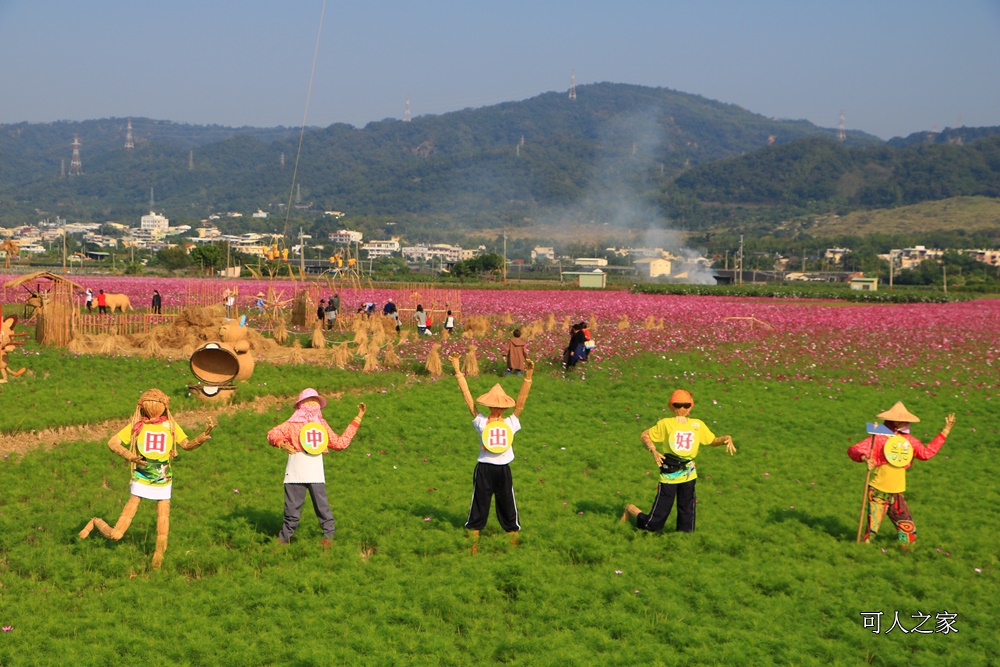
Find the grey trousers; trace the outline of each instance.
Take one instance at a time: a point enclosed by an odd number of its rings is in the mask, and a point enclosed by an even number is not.
[[[335,520],[329,507],[325,484],[319,483],[285,483],[284,488],[285,499],[284,508],[284,523],[277,539],[283,542],[289,542],[299,523],[302,509],[307,491],[311,497],[313,506],[325,538],[333,538],[336,529]]]

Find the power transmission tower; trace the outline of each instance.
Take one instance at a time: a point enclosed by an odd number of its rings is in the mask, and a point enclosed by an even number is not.
[[[411,120],[410,98],[407,95],[405,103],[405,109],[404,113],[403,122],[410,122]]]
[[[571,101],[575,101],[577,97],[576,95],[575,76],[575,67],[571,72],[571,85],[569,91],[569,98]]]
[[[69,171],[69,176],[79,175],[83,175],[82,163],[80,155],[80,141],[78,135],[74,135],[72,156]]]
[[[133,134],[132,119],[129,117],[127,127],[127,132],[125,140],[125,145],[124,147],[126,151],[130,151],[134,149],[134,139]]]
[[[846,129],[845,114],[843,110],[840,111],[838,133],[837,137],[838,141],[842,142],[846,142]]]

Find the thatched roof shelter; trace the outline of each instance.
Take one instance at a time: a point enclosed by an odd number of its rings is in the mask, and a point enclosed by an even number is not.
[[[53,284],[65,285],[74,290],[83,291],[84,287],[72,281],[65,277],[46,271],[42,271],[23,275],[4,283],[3,288],[14,288],[21,285],[38,284],[45,282]]]

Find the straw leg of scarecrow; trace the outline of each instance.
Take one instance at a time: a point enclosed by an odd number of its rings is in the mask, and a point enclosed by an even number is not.
[[[113,540],[120,540],[128,529],[132,521],[140,503],[140,498],[137,496],[130,496],[130,498],[113,528],[100,517],[95,517],[90,520],[86,526],[79,534],[80,539],[86,539],[95,527],[102,535],[107,538]]]
[[[163,558],[167,547],[169,528],[170,500],[159,500],[157,510],[158,514],[156,547],[152,561],[152,565],[154,569],[159,568],[162,564]]]

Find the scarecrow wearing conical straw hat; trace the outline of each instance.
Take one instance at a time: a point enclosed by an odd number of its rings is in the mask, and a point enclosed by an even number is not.
[[[210,417],[203,433],[190,440],[169,411],[169,396],[154,387],[141,395],[129,424],[108,441],[108,448],[131,463],[131,496],[113,528],[100,517],[93,517],[79,534],[80,539],[87,538],[95,527],[108,539],[120,540],[128,529],[142,499],[156,500],[158,513],[156,546],[152,562],[153,569],[160,568],[167,547],[172,483],[171,461],[177,454],[177,447],[189,451],[196,449],[209,439],[215,424]],[[128,449],[123,446],[127,441]]]
[[[267,435],[269,444],[288,452],[284,484],[284,522],[277,539],[279,543],[286,544],[290,541],[299,523],[306,494],[310,495],[319,523],[324,535],[322,545],[330,545],[336,529],[336,523],[329,506],[325,483],[325,472],[323,455],[329,451],[340,451],[348,447],[359,428],[366,411],[366,404],[358,403],[358,415],[352,420],[342,435],[337,435],[323,417],[322,410],[328,403],[314,388],[307,388],[301,392],[295,404],[295,410],[288,420],[271,429]]]
[[[737,452],[730,435],[716,437],[703,421],[688,417],[694,405],[692,394],[684,390],[677,390],[671,395],[669,407],[674,416],[662,419],[653,427],[644,431],[639,437],[660,469],[660,478],[656,497],[649,513],[643,513],[636,505],[628,504],[621,518],[623,523],[631,516],[636,518],[636,527],[649,531],[662,530],[676,500],[677,504],[676,528],[678,532],[694,532],[696,508],[695,487],[697,476],[694,460],[702,445],[715,447],[725,445],[730,456]],[[664,454],[658,451],[657,443],[666,445]]]
[[[486,525],[493,497],[496,497],[496,515],[503,529],[510,535],[512,544],[518,544],[520,527],[509,464],[515,459],[512,447],[514,435],[521,427],[519,417],[525,405],[532,384],[533,364],[531,360],[525,360],[525,375],[516,401],[508,396],[498,382],[488,392],[478,397],[475,401],[489,409],[489,416],[478,412],[473,401],[466,379],[460,368],[460,358],[454,355],[451,360],[465,402],[473,418],[473,425],[479,435],[479,454],[474,474],[473,498],[465,528],[471,532],[473,540],[472,553],[477,553],[479,533]],[[504,410],[515,408],[509,416],[503,417]]]
[[[882,419],[885,429],[876,429],[872,436],[849,448],[847,452],[852,460],[866,463],[868,468],[864,502],[858,536],[858,541],[869,543],[878,530],[886,514],[897,530],[898,541],[904,550],[916,539],[916,529],[903,494],[906,489],[906,471],[912,464],[913,459],[928,460],[938,453],[955,423],[955,414],[949,414],[945,419],[945,426],[937,436],[926,445],[910,434],[910,424],[920,422],[919,418],[907,410],[901,400],[888,410],[878,414],[877,418]],[[867,530],[861,535],[865,516],[867,514]]]

